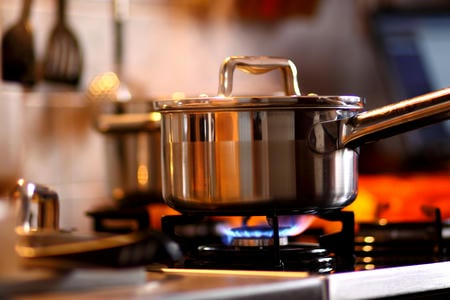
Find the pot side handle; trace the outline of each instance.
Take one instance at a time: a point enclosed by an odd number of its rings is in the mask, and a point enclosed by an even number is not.
[[[232,95],[233,81],[233,74],[235,69],[237,68],[245,72],[252,74],[262,74],[276,69],[280,69],[284,77],[285,89],[286,95],[294,95],[299,96],[301,95],[297,79],[297,70],[295,64],[290,60],[285,58],[262,56],[230,56],[225,59],[221,66],[219,76],[219,84],[218,95],[224,97],[228,97]]]
[[[102,133],[128,133],[147,132],[156,131],[160,130],[160,122],[161,116],[159,112],[151,112],[149,113],[139,113],[117,114],[103,114],[99,115],[94,125],[97,130]]]
[[[355,148],[363,144],[385,138],[412,130],[444,120],[450,119],[450,87],[449,87],[386,106],[361,113],[349,119],[342,128],[342,136],[338,148],[346,147]]]

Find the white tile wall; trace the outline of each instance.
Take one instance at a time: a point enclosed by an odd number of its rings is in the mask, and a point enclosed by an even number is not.
[[[204,92],[211,94],[216,93],[218,68],[224,57],[231,55],[269,55],[286,56],[292,58],[299,68],[302,85],[307,92],[342,94],[348,93],[377,98],[380,94],[380,84],[375,64],[375,58],[362,26],[357,6],[353,0],[323,0],[315,16],[308,18],[292,18],[273,23],[258,23],[240,20],[233,16],[233,1],[225,0],[212,1],[214,8],[205,16],[198,16],[176,7],[176,3],[186,3],[181,0],[131,0],[131,14],[125,28],[125,79],[148,95],[158,97],[169,95],[178,90],[190,95],[197,95]],[[80,40],[85,60],[82,86],[86,87],[96,74],[113,69],[113,42],[111,0],[70,0],[68,4],[69,23]],[[32,20],[38,57],[42,57],[47,37],[54,20],[54,0],[35,0],[33,5]],[[2,30],[6,29],[17,18],[20,0],[3,1],[0,6]],[[266,92],[280,87],[269,84]]]
[[[214,7],[205,15],[200,16],[187,13],[177,5],[182,0],[131,0],[131,15],[126,25],[125,38],[124,78],[133,87],[133,91],[151,97],[164,97],[176,92],[183,92],[188,95],[197,95],[201,93],[215,94],[217,89],[219,65],[224,57],[231,55],[272,55],[289,57],[296,63],[300,73],[300,85],[303,91],[324,94],[356,94],[368,98],[368,107],[382,105],[386,95],[377,67],[376,59],[362,25],[358,8],[353,0],[323,0],[315,16],[308,18],[292,18],[274,23],[257,23],[233,18],[233,1],[223,0],[214,1]],[[35,180],[57,186],[62,198],[62,226],[88,228],[90,224],[83,215],[86,210],[107,198],[104,186],[105,176],[102,138],[90,128],[82,107],[49,107],[47,101],[39,100],[43,106],[33,106],[29,99],[23,101],[27,108],[28,140],[24,174]],[[69,22],[82,46],[85,65],[80,93],[74,97],[82,97],[83,92],[95,75],[113,69],[113,39],[111,9],[111,0],[71,0],[69,4]],[[55,0],[34,0],[32,14],[37,57],[42,57],[49,31],[53,24]],[[241,74],[236,74],[236,93],[256,87],[251,93],[269,93],[279,90],[281,86],[276,74],[256,78]],[[18,17],[21,0],[0,0],[0,26],[3,33]],[[24,97],[45,98],[49,95],[31,93]],[[58,94],[50,93],[51,97],[57,98]]]

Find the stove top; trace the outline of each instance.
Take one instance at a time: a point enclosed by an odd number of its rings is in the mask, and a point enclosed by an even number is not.
[[[450,262],[435,263],[382,269],[337,273],[325,275],[312,275],[306,272],[249,271],[225,270],[173,269],[169,268],[149,273],[150,278],[168,279],[172,277],[173,283],[170,290],[164,290],[162,294],[156,289],[152,295],[155,299],[257,299],[327,299],[331,300],[344,299],[448,299],[450,292]]]
[[[450,263],[446,254],[450,244],[441,233],[446,232],[438,209],[436,209],[429,221],[388,223],[384,219],[377,222],[355,223],[353,212],[343,211],[315,217],[338,224],[339,230],[330,234],[310,227],[300,234],[292,236],[286,233],[285,223],[281,226],[277,215],[265,216],[267,224],[247,226],[248,217],[242,217],[242,222],[231,226],[221,218],[184,215],[166,215],[161,220],[161,230],[179,244],[184,254],[183,259],[171,265],[153,265],[148,267],[148,278],[154,288],[149,289],[148,294],[155,299],[273,299],[282,297],[288,299],[374,299],[382,298],[395,299],[447,299],[450,294]],[[223,237],[223,232],[231,232],[232,236]]]
[[[248,247],[237,247],[222,245],[199,246],[195,254],[188,257],[183,261],[183,266],[187,268],[210,269],[230,269],[230,267],[236,270],[272,270],[287,271],[291,270],[298,271],[303,271],[313,273],[326,274],[335,270],[335,259],[328,251],[314,244],[288,244],[290,245],[280,246],[278,253],[271,247],[260,247],[256,246]],[[278,254],[279,257],[275,258]]]
[[[337,271],[352,270],[355,262],[354,251],[354,213],[341,211],[321,217],[329,220],[341,222],[342,229],[338,232],[321,236],[314,242],[302,242],[294,241],[290,233],[299,231],[289,230],[288,226],[279,226],[278,216],[267,217],[268,223],[263,225],[230,227],[224,228],[225,224],[210,222],[205,222],[203,218],[184,215],[174,215],[162,217],[162,228],[163,232],[181,245],[183,250],[186,255],[184,260],[174,267],[209,269],[259,270],[304,271],[316,274],[325,274]],[[205,224],[209,224],[209,230],[200,230]],[[210,233],[200,236],[192,233],[196,232]]]

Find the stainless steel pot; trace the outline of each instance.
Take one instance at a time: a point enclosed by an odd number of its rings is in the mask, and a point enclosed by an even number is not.
[[[445,89],[364,113],[361,98],[353,96],[321,96],[313,95],[301,96],[297,82],[296,66],[288,59],[268,57],[230,57],[225,60],[221,67],[218,97],[177,100],[157,102],[161,114],[163,197],[168,205],[183,213],[258,215],[267,214],[321,213],[342,208],[350,204],[356,197],[358,185],[358,146],[366,142],[389,136],[450,117],[450,88]],[[232,97],[233,72],[236,68],[254,74],[264,73],[279,68],[284,76],[286,96],[266,96]]]
[[[134,206],[146,204],[153,202],[163,202],[161,188],[161,156],[160,113],[154,111],[154,106],[152,100],[132,99],[121,100],[116,95],[117,91],[95,92],[104,85],[95,82],[90,86],[89,94],[92,104],[94,127],[105,136],[105,141],[108,188],[111,192],[112,198],[122,206]],[[101,83],[105,81],[99,79]]]
[[[153,113],[144,113],[140,114],[102,115],[99,118],[98,129],[105,135],[107,171],[109,188],[113,199],[118,201],[121,206],[134,206],[146,204],[154,202],[162,202],[161,181],[161,158],[160,153],[161,147],[160,143],[161,139],[159,123],[159,114]]]

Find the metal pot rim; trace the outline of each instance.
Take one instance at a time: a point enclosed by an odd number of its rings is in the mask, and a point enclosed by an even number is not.
[[[167,111],[189,111],[206,110],[211,111],[234,110],[244,110],[289,109],[363,109],[363,102],[361,98],[357,96],[320,96],[312,94],[307,96],[253,96],[231,97],[219,96],[211,97],[189,98],[178,100],[155,101],[155,109],[163,113]]]

